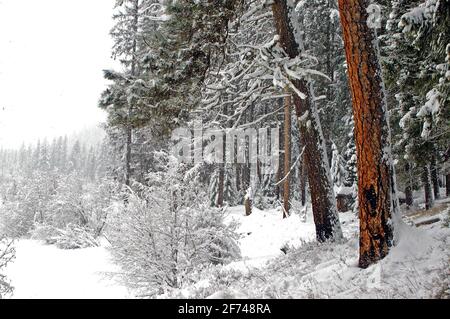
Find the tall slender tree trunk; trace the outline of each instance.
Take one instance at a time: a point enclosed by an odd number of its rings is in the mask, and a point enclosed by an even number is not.
[[[378,59],[377,37],[375,31],[367,26],[368,14],[367,9],[370,4],[370,0],[339,0],[339,8],[343,33],[351,92],[355,125],[355,135],[357,154],[359,211],[360,225],[360,245],[359,266],[365,268],[386,256],[393,243],[392,208],[394,204],[391,200],[391,155],[389,151],[390,147],[390,135],[386,104],[381,69]]]
[[[130,186],[131,172],[131,154],[132,134],[132,130],[130,122],[126,127],[126,144],[125,165],[125,184],[126,186]]]
[[[291,165],[291,103],[291,94],[285,98],[284,105],[284,169],[284,177],[285,179],[283,185],[283,218],[288,217],[290,208],[290,172],[289,172]],[[290,93],[287,88],[285,93],[289,94]]]
[[[241,142],[244,143],[245,147],[245,163],[243,164],[242,177],[242,188],[247,190],[251,185],[251,178],[252,180],[251,172],[252,174],[251,167],[252,167],[250,150],[252,141],[250,139],[247,141],[245,140]],[[249,111],[246,115],[246,123],[248,123],[252,122],[253,118],[253,106],[251,106]]]
[[[275,194],[276,192],[276,196],[277,202],[281,200],[283,194],[283,190],[280,182],[281,182],[282,179],[284,174],[284,138],[280,138],[279,141],[279,162],[275,178],[277,184],[276,185]],[[279,128],[279,136],[284,136],[284,120],[283,122],[284,112],[283,114],[277,113],[277,118],[280,122],[281,124]],[[279,99],[280,107],[280,109],[283,105],[283,99]]]
[[[299,91],[305,94],[305,99],[301,99],[296,93],[293,98],[296,114],[299,121],[300,133],[304,141],[305,147],[305,159],[307,165],[312,206],[316,231],[316,237],[319,242],[323,242],[327,240],[339,240],[343,237],[336,208],[336,203],[332,186],[328,161],[325,149],[322,131],[315,103],[311,85],[305,80],[293,80],[292,83]],[[272,6],[274,20],[280,43],[283,48],[290,58],[295,58],[301,53],[299,45],[295,39],[294,32],[290,18],[291,14],[295,14],[294,9],[287,5],[286,0],[274,0]]]
[[[437,164],[436,155],[433,155],[431,161],[431,178],[433,186],[434,197],[435,199],[439,199],[440,197],[439,185],[438,174]]]
[[[306,163],[304,159],[304,156],[301,157],[303,157],[301,161],[301,166],[300,171],[301,169],[300,183],[300,187],[301,203],[303,207],[306,205],[306,192],[307,176],[307,172]]]
[[[450,174],[447,174],[446,177],[446,196],[449,197],[450,195]]]
[[[328,17],[327,22],[327,37],[326,50],[327,54],[326,65],[327,74],[331,81],[327,88],[327,101],[331,101],[333,97],[334,77],[334,71],[335,65],[334,67],[333,59],[335,55],[333,48],[335,30],[332,30],[332,17]],[[329,0],[327,2],[327,10],[331,10],[331,4]],[[330,0],[334,2],[336,0]]]
[[[219,207],[223,207],[224,201],[224,189],[225,169],[225,162],[219,164],[219,169],[218,188],[218,193],[216,206]],[[225,145],[225,140],[224,143]]]
[[[238,145],[236,141],[233,141],[233,145],[234,143],[235,147],[233,147],[235,153],[234,155],[235,173],[236,177],[235,181],[236,185],[236,191],[240,193],[242,189],[241,184],[241,165],[237,160],[237,149]]]
[[[133,105],[128,105],[128,115],[126,127],[126,143],[125,152],[126,150],[125,159],[125,185],[130,186],[131,172],[131,162],[132,140],[132,125],[133,109]],[[137,45],[136,37],[135,37],[132,44],[131,72],[131,75],[134,77],[137,73],[137,63],[136,59]],[[139,16],[139,0],[134,0],[133,25],[133,31],[136,36],[138,32]]]
[[[407,162],[405,165],[405,172],[407,176],[407,184],[405,188],[405,201],[406,205],[410,207],[411,206],[413,205],[413,199],[412,186],[412,182],[410,176],[411,172],[410,171],[410,163]]]
[[[432,188],[431,190],[430,178],[429,169],[427,165],[424,165],[422,168],[421,178],[423,187],[424,189],[425,205],[425,209],[431,209],[433,205]]]
[[[222,163],[219,163],[219,168],[218,189],[218,193],[216,206],[219,207],[223,207],[224,203],[224,186],[225,174],[226,152],[226,134],[224,134],[222,146]],[[223,111],[224,115],[228,114],[226,105]]]

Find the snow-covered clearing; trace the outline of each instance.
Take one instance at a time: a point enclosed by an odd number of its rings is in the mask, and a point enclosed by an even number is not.
[[[384,260],[366,269],[357,268],[358,252],[358,220],[352,212],[339,214],[346,240],[342,243],[317,244],[315,240],[315,229],[310,209],[305,220],[295,213],[283,220],[280,210],[261,211],[255,208],[251,216],[244,216],[242,206],[229,208],[228,221],[235,220],[241,222],[238,231],[241,235],[240,243],[242,259],[225,266],[215,266],[201,273],[194,284],[165,294],[159,297],[208,298],[396,298],[417,298],[446,297],[450,296],[449,281],[449,264],[450,230],[448,226],[450,203],[448,199],[437,203],[433,210],[410,213],[406,220],[411,224],[439,218],[440,221],[418,227],[401,225],[401,241]],[[12,298],[129,298],[134,296],[124,286],[111,277],[118,269],[110,260],[110,255],[105,247],[100,247],[71,250],[63,250],[31,240],[21,240],[16,242],[17,258],[7,269],[7,274],[16,290]],[[287,254],[282,251],[282,247],[287,247]]]
[[[109,275],[117,270],[110,260],[108,251],[103,247],[98,247],[70,250],[59,249],[52,245],[45,245],[38,241],[30,240],[20,240],[15,243],[16,251],[16,260],[8,266],[6,273],[15,289],[12,298],[28,299],[33,298],[51,299],[108,298],[126,298],[130,296],[126,288],[115,281]]]
[[[426,218],[440,218],[438,222],[416,228],[405,224],[400,225],[401,240],[384,260],[366,269],[357,268],[358,258],[358,220],[352,212],[339,214],[346,240],[342,243],[319,244],[315,242],[314,227],[310,211],[305,222],[301,222],[299,216],[295,214],[283,221],[280,212],[255,210],[252,216],[248,217],[242,216],[243,208],[233,208],[230,215],[240,220],[243,225],[238,229],[245,236],[241,240],[243,259],[218,269],[212,269],[209,275],[196,284],[174,293],[169,297],[213,298],[446,298],[450,296],[449,250],[450,244],[450,230],[448,225],[450,208],[447,202],[441,200],[431,212],[427,212],[408,218],[408,221],[415,223]],[[286,255],[279,249],[286,244],[291,246]]]

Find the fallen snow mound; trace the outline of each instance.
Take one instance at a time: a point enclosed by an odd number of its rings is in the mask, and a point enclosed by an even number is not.
[[[117,267],[111,263],[109,254],[105,247],[96,247],[71,250],[64,250],[52,245],[44,245],[41,241],[31,240],[20,240],[15,243],[16,251],[16,260],[6,268],[6,274],[15,290],[11,298],[30,299],[37,298],[50,299],[85,298],[89,299],[106,298],[129,298],[130,294],[126,288],[114,280],[111,276],[119,271]]]

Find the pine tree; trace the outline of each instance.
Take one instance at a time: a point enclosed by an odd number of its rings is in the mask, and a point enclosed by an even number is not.
[[[342,236],[329,170],[329,165],[324,143],[320,122],[315,103],[311,85],[304,79],[296,79],[292,81],[295,90],[298,91],[294,95],[294,103],[296,115],[298,119],[301,133],[305,146],[305,158],[308,169],[310,191],[317,237],[318,241],[335,240],[339,240]],[[275,0],[272,5],[274,20],[279,39],[280,44],[288,56],[293,60],[300,55],[302,49],[297,42],[295,36],[290,17],[294,9],[288,6],[287,2],[283,0]],[[302,92],[299,96],[298,92]]]
[[[348,68],[349,80],[352,94],[358,167],[358,192],[360,227],[360,245],[359,266],[365,268],[383,258],[388,254],[390,248],[393,244],[393,235],[394,227],[392,221],[395,213],[392,192],[393,187],[391,174],[393,170],[390,151],[390,133],[385,94],[379,61],[376,32],[368,25],[368,13],[367,9],[370,3],[368,0],[353,0],[349,1],[339,0],[339,7],[344,38]]]
[[[392,7],[387,29],[388,35],[385,64],[387,79],[388,89],[396,93],[397,107],[393,109],[393,124],[395,144],[394,150],[397,154],[398,162],[401,168],[400,180],[405,186],[405,193],[409,194],[415,185],[411,176],[421,176],[422,184],[425,191],[426,207],[432,207],[432,197],[429,193],[431,179],[425,176],[430,174],[430,167],[435,196],[439,196],[437,181],[437,163],[447,147],[445,139],[448,139],[447,124],[450,117],[444,106],[448,100],[448,81],[442,76],[448,68],[448,60],[444,61],[446,44],[450,41],[448,33],[449,24],[448,1],[437,2],[433,1],[394,1]]]

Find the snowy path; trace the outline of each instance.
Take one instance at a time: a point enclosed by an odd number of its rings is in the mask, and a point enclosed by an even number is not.
[[[100,247],[72,250],[65,250],[59,249],[54,246],[44,245],[39,242],[31,240],[21,240],[16,243],[16,260],[8,266],[6,273],[15,289],[13,298],[56,298],[60,299],[73,298],[79,299],[84,298],[92,299],[99,298],[126,298],[130,296],[126,288],[104,275],[118,270],[109,259],[109,254],[105,248]]]

